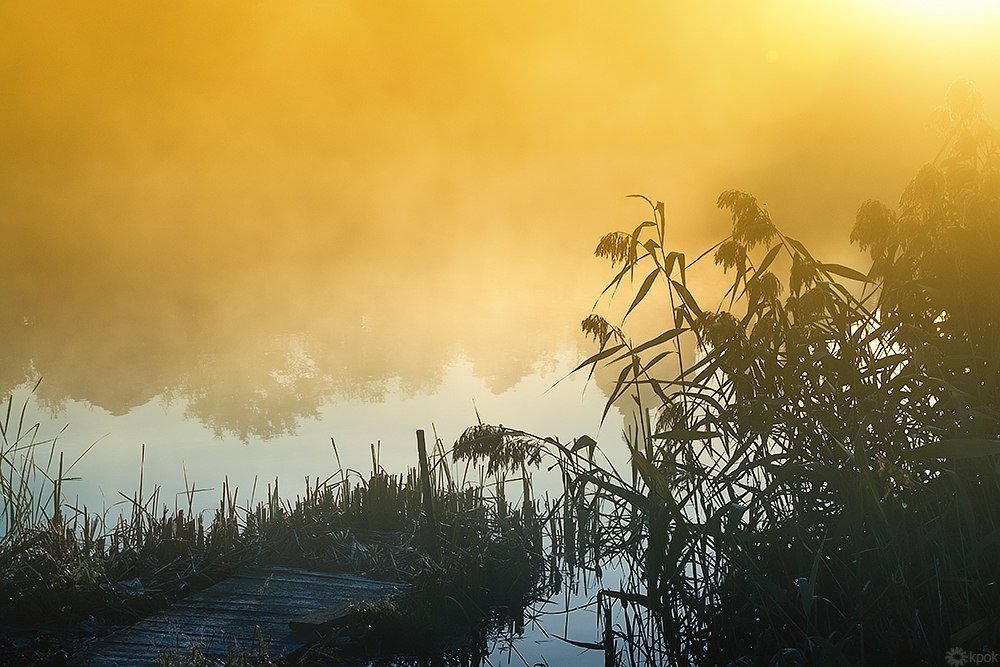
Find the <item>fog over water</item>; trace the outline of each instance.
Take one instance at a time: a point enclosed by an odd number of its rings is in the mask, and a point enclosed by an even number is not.
[[[368,442],[399,440],[399,466],[408,462],[413,429],[442,423],[446,442],[475,420],[474,399],[488,421],[552,430],[565,438],[598,429],[603,396],[577,377],[543,393],[590,350],[577,329],[609,275],[592,250],[604,231],[634,226],[647,212],[626,194],[641,193],[666,201],[675,246],[693,255],[726,233],[728,218],[713,207],[721,189],[748,189],[765,202],[777,223],[835,262],[854,260],[846,240],[857,205],[871,196],[893,203],[917,166],[933,158],[941,141],[928,120],[955,79],[975,81],[993,117],[1000,106],[1000,14],[936,13],[933,3],[787,2],[632,3],[581,7],[574,3],[177,2],[170,5],[14,3],[0,4],[0,315],[0,391],[28,387],[41,375],[38,415],[68,430],[77,447],[109,433],[90,456],[89,472],[111,485],[134,475],[139,443],[175,477],[181,459],[203,457],[203,478],[213,483],[224,474],[298,474],[329,458],[328,437],[347,430],[352,461],[365,460]],[[614,447],[620,424],[602,428],[607,447]]]

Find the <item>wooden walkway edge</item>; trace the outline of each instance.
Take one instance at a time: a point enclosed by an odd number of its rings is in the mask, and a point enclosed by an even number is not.
[[[291,568],[255,568],[246,570],[186,598],[137,624],[95,641],[73,656],[70,665],[106,667],[155,664],[160,655],[173,649],[186,656],[196,647],[207,657],[224,658],[230,650],[251,652],[263,645],[268,657],[276,659],[301,649],[314,641],[315,631],[333,626],[336,617],[350,614],[356,605],[382,598],[399,596],[407,588],[404,584],[376,581],[345,574],[331,574]]]

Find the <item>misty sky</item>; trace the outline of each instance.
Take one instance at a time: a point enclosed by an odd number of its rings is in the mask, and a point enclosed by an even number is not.
[[[713,208],[718,191],[734,187],[755,192],[782,228],[842,261],[854,210],[869,196],[894,202],[912,173],[935,154],[941,140],[927,122],[954,80],[970,79],[980,88],[990,116],[1000,115],[1000,13],[979,3],[739,1],[598,3],[450,2],[0,2],[0,221],[6,250],[0,272],[0,388],[36,373],[46,374],[55,392],[123,411],[171,387],[200,397],[206,376],[248,378],[250,360],[266,357],[276,334],[311,333],[310,356],[327,373],[375,379],[399,375],[415,386],[430,380],[455,350],[463,350],[499,390],[569,341],[607,276],[591,252],[604,231],[636,225],[646,212],[626,195],[637,191],[666,201],[677,247],[694,253],[726,233],[727,217]]]

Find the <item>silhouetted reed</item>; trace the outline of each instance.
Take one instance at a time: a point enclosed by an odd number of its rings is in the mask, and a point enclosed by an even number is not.
[[[1000,282],[1000,150],[971,88],[960,84],[948,95],[946,144],[936,161],[920,170],[895,209],[872,201],[861,205],[851,239],[873,257],[869,272],[821,261],[776,225],[760,201],[745,192],[724,191],[717,204],[732,216],[732,234],[692,261],[666,247],[670,235],[663,204],[646,199],[652,216],[631,231],[608,234],[595,253],[621,266],[605,293],[637,282],[618,326],[595,312],[582,325],[600,347],[581,367],[615,376],[608,403],[631,404],[634,413],[626,434],[632,474],[626,479],[607,466],[567,467],[563,554],[579,568],[595,569],[616,559],[629,574],[622,590],[602,591],[602,598],[622,610],[623,659],[630,664],[939,664],[949,647],[1000,647],[997,539],[1000,530]],[[731,280],[719,308],[703,309],[690,283],[692,268],[710,254]],[[641,343],[631,341],[625,319],[657,297],[670,322]]]

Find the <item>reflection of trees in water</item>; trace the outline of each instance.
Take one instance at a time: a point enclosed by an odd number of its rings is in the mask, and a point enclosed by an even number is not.
[[[321,406],[328,400],[360,400],[370,403],[384,402],[391,390],[396,388],[405,395],[421,389],[432,390],[440,383],[441,367],[421,369],[430,375],[417,382],[401,383],[390,368],[379,368],[378,360],[353,348],[341,335],[338,347],[326,348],[316,343],[315,337],[299,334],[272,338],[202,357],[184,376],[178,386],[165,393],[165,399],[185,401],[185,417],[200,421],[212,429],[217,436],[232,435],[246,441],[252,438],[267,439],[294,432],[302,418],[318,417]],[[370,347],[370,343],[362,340],[358,346],[363,349]],[[364,331],[355,333],[363,337]]]
[[[299,338],[292,337],[285,340],[274,339],[249,355],[242,350],[199,359],[177,388],[168,390],[164,396],[168,400],[179,398],[186,401],[185,417],[198,419],[212,429],[218,438],[229,433],[245,441],[253,437],[270,438],[295,431],[300,418],[316,416],[323,400],[331,391],[329,378],[323,375]]]
[[[222,296],[200,286],[204,275],[170,279],[162,273],[143,279],[138,271],[106,271],[96,270],[78,283],[64,277],[26,286],[16,302],[9,291],[0,296],[0,391],[7,392],[42,375],[45,379],[38,391],[38,401],[56,410],[68,400],[84,401],[119,416],[158,397],[184,403],[186,417],[201,421],[219,436],[233,435],[244,440],[273,437],[294,432],[301,419],[317,416],[323,403],[341,398],[381,403],[391,397],[437,391],[449,364],[462,354],[470,360],[474,374],[496,393],[509,389],[522,378],[551,364],[558,350],[573,343],[567,332],[550,328],[550,321],[538,314],[543,305],[523,299],[491,307],[488,293],[479,297],[475,309],[460,302],[435,310],[460,314],[449,317],[426,316],[427,301],[419,291],[398,299],[384,298],[392,289],[384,285],[307,288],[298,275],[230,281]],[[425,292],[434,292],[447,277],[423,277]]]

